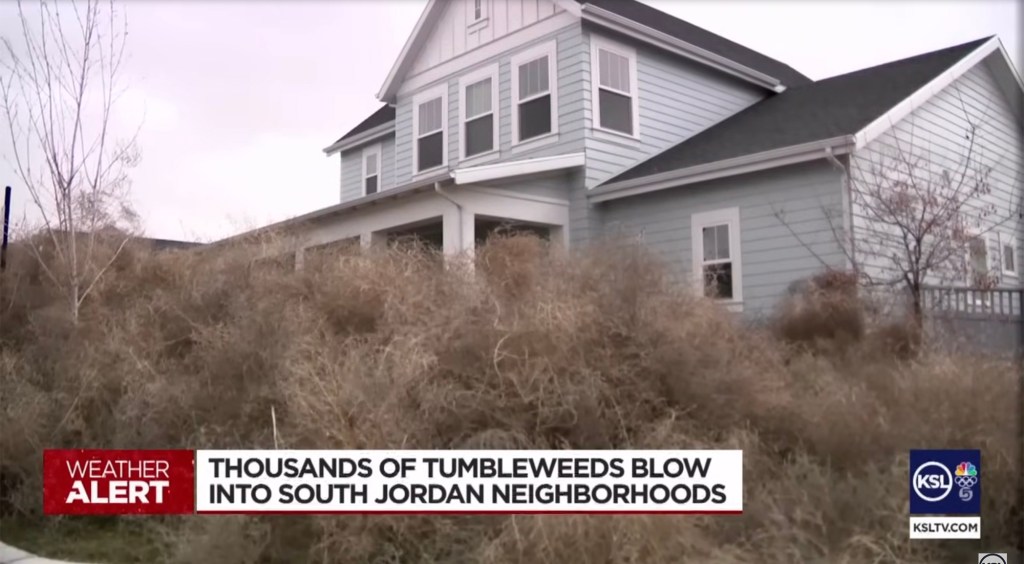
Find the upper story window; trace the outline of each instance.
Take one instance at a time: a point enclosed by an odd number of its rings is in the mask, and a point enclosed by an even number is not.
[[[727,301],[738,302],[742,301],[742,277],[739,224],[739,211],[737,207],[721,210],[692,214],[691,219],[692,254],[695,277],[704,296]]]
[[[362,156],[363,162],[363,172],[362,176],[363,194],[364,196],[376,193],[380,188],[380,178],[381,156],[380,145],[374,145],[363,150]]]
[[[518,143],[557,132],[556,53],[556,43],[553,41],[515,55],[511,60],[513,102],[512,109],[513,143]]]
[[[441,167],[447,164],[447,135],[446,131],[447,115],[447,83],[418,95],[413,99],[414,149],[414,172],[418,173]]]
[[[460,80],[461,104],[461,122],[462,126],[460,138],[461,154],[463,159],[486,154],[498,148],[498,66],[493,66],[467,76]]]
[[[594,116],[596,128],[636,137],[638,133],[639,112],[636,51],[626,46],[592,35],[592,95],[595,108]]]
[[[486,17],[484,0],[473,0],[473,21],[480,21]]]

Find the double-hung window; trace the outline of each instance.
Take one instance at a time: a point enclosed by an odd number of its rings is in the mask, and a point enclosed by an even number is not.
[[[512,112],[513,143],[519,143],[557,132],[556,42],[552,41],[538,46],[518,54],[511,58],[512,90],[513,95]]]
[[[461,157],[466,159],[492,152],[498,148],[498,66],[492,66],[460,79],[460,91],[462,99],[460,106],[462,127],[460,137]]]
[[[363,194],[364,196],[376,193],[380,188],[380,178],[381,156],[380,145],[374,145],[364,149],[362,153],[362,159],[363,163],[362,174]]]
[[[592,82],[592,97],[595,108],[594,116],[596,128],[637,137],[639,116],[636,50],[596,36],[592,36],[592,66],[591,70]]]
[[[693,267],[695,282],[702,295],[716,299],[732,302],[742,302],[742,276],[740,242],[739,213],[738,207],[721,210],[692,214],[691,225]]]
[[[414,173],[420,173],[447,165],[447,135],[446,131],[447,117],[447,83],[438,87],[422,93],[414,97],[413,104],[414,144]]]
[[[1016,276],[1018,273],[1017,258],[1017,247],[1013,236],[1000,232],[998,236],[999,241],[1001,264],[1001,270],[1004,275]]]

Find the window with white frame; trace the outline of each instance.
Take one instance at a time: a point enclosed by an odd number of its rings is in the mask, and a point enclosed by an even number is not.
[[[486,9],[485,0],[473,0],[473,20],[474,22],[482,20],[486,17]]]
[[[414,97],[413,106],[414,114],[413,118],[414,128],[414,170],[416,174],[443,166],[447,164],[447,135],[445,126],[447,121],[447,83],[436,88]]]
[[[592,35],[592,75],[592,96],[595,106],[594,116],[596,128],[634,136],[638,135],[639,112],[636,51],[629,47]]]
[[[381,156],[380,145],[374,145],[363,150],[362,156],[363,168],[362,176],[363,192],[364,196],[376,193],[380,188],[380,176]]]
[[[1012,236],[1009,236],[1003,233],[999,233],[999,244],[1001,264],[1001,269],[1004,275],[1016,276],[1018,274],[1017,259],[1017,246]]]
[[[724,301],[735,302],[742,302],[742,274],[740,244],[739,213],[738,207],[694,214],[691,219],[692,253],[694,278],[700,292],[705,296]]]
[[[557,132],[556,53],[556,42],[550,42],[515,55],[511,60],[512,85],[513,97],[512,111],[513,143],[519,143]]]
[[[968,271],[973,281],[977,281],[982,277],[989,275],[988,247],[987,238],[983,235],[977,235],[971,237],[968,241],[967,249],[968,253]]]
[[[460,79],[460,89],[462,100],[460,107],[462,128],[460,138],[461,155],[463,159],[486,154],[498,148],[498,67],[492,66]]]

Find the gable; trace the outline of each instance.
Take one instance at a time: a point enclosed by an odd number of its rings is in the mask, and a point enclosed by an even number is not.
[[[493,41],[527,27],[563,11],[554,0],[450,0],[442,9],[438,19],[413,58],[408,71],[409,75],[415,75],[430,69]],[[478,2],[481,18],[476,20]]]
[[[432,80],[470,66],[478,59],[487,58],[529,40],[531,34],[542,34],[579,20],[578,9],[572,0],[430,0],[397,59],[377,96],[382,101],[393,103],[396,94],[408,79],[414,77]]]

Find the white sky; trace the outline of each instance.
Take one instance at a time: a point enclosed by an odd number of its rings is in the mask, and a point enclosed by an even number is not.
[[[149,236],[208,241],[338,202],[338,159],[325,157],[321,150],[380,106],[375,96],[427,0],[253,1],[134,0],[127,2],[130,59],[122,80],[130,87],[122,101],[121,120],[142,125],[139,141],[143,161],[132,171],[133,199]],[[646,0],[648,4],[787,63],[815,80],[996,34],[1020,69],[1022,45],[1020,3],[1013,0],[964,0],[960,1],[888,0],[876,1]],[[0,184],[14,185],[13,220],[25,216],[27,195],[18,185],[7,160],[11,151],[5,122],[0,130]],[[6,0],[0,3],[0,35],[17,39],[16,3]]]

